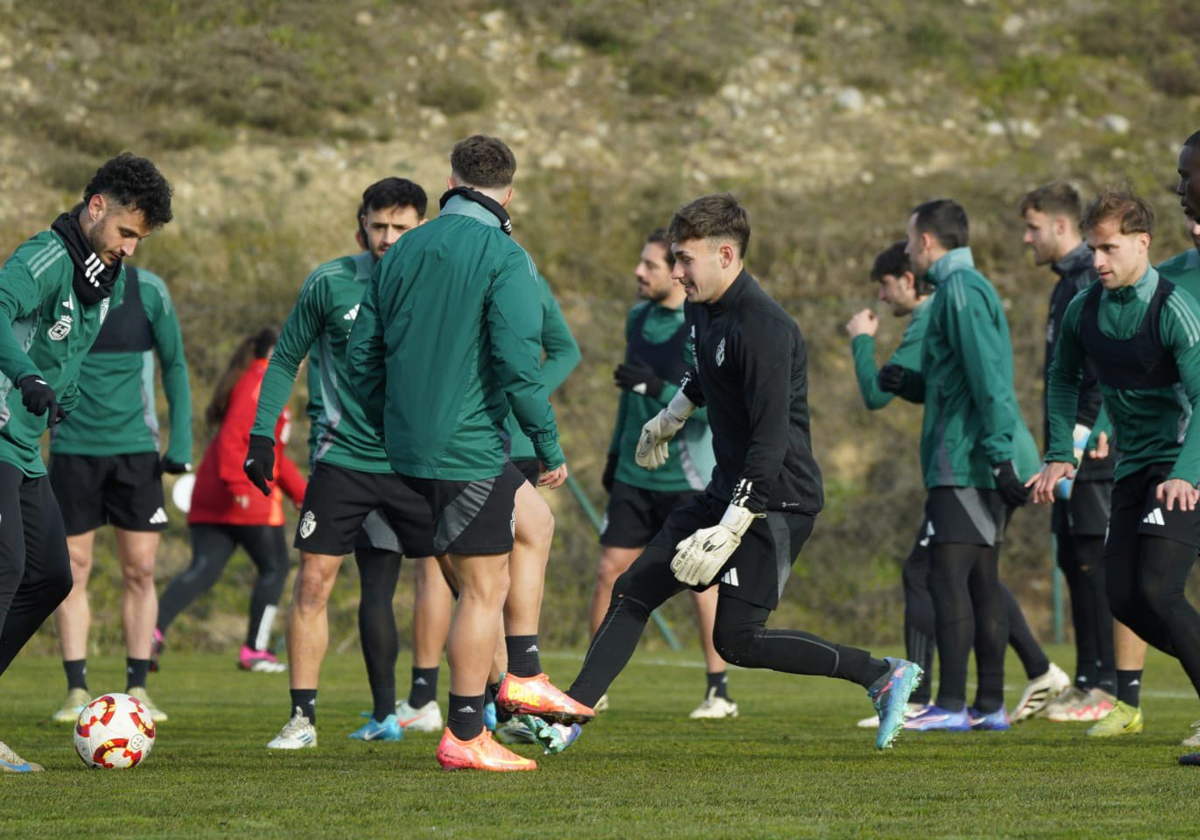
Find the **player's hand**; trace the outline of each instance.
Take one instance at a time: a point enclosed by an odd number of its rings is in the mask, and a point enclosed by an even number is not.
[[[179,462],[165,457],[159,459],[158,470],[158,476],[160,477],[164,474],[178,475],[192,471],[192,465],[189,463]]]
[[[757,516],[746,508],[730,504],[718,525],[700,529],[677,544],[677,551],[670,565],[673,575],[681,582],[689,586],[708,586],[740,545],[741,538]]]
[[[888,393],[899,393],[903,385],[905,372],[905,368],[899,365],[891,364],[887,364],[880,368],[877,378],[878,384],[881,390]]]
[[[547,472],[540,472],[537,484],[538,487],[544,487],[548,489],[558,489],[564,484],[568,476],[568,466],[564,463],[555,469]]]
[[[852,316],[845,326],[846,331],[852,339],[860,335],[875,336],[880,322],[872,309],[863,309]]]
[[[60,408],[55,392],[44,379],[37,375],[28,375],[16,383],[21,393],[24,407],[35,416],[47,415],[47,429],[66,418],[66,412]]]
[[[616,385],[626,391],[655,398],[661,395],[664,385],[663,379],[657,375],[651,367],[640,360],[635,360],[629,363],[623,363],[614,370],[613,378]]]
[[[1012,461],[1005,461],[991,466],[997,489],[1008,507],[1013,508],[1025,505],[1029,500],[1029,489],[1020,479],[1016,472]]]
[[[608,455],[604,471],[602,477],[602,483],[603,489],[611,495],[615,478],[615,473],[619,458],[619,454],[611,451]]]
[[[685,421],[671,413],[669,406],[643,425],[635,453],[635,460],[638,465],[651,470],[661,467],[669,459],[669,442],[682,427]]]
[[[1108,457],[1109,453],[1109,439],[1106,432],[1100,431],[1097,436],[1094,448],[1088,451],[1087,458],[1095,460],[1102,460]]]
[[[1172,511],[1176,502],[1180,511],[1194,511],[1200,498],[1200,490],[1184,479],[1170,479],[1156,486],[1155,496],[1157,500],[1165,506],[1167,511]]]
[[[275,458],[275,444],[273,440],[265,436],[251,434],[249,438],[249,445],[244,465],[244,471],[251,483],[261,491],[264,496],[271,496],[271,489],[268,483],[274,480],[273,469]]]
[[[1055,500],[1055,490],[1059,482],[1065,478],[1073,478],[1075,474],[1075,465],[1067,462],[1049,462],[1044,465],[1043,469],[1026,481],[1025,486],[1030,492],[1030,501],[1036,504],[1049,504]]]

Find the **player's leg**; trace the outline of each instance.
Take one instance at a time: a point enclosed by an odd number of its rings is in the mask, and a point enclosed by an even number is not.
[[[974,644],[977,669],[977,697],[969,712],[973,729],[1003,731],[1010,729],[1008,717],[1004,709],[1004,660],[1010,637],[1008,622],[1011,607],[1005,603],[1004,590],[999,579],[999,563],[1000,545],[996,544],[979,553],[968,579],[968,584],[975,621]]]
[[[87,589],[93,558],[95,530],[66,537],[72,572],[73,584],[71,592],[55,612],[54,616],[67,683],[67,695],[62,707],[51,716],[53,721],[73,724],[84,707],[91,699],[86,678],[86,657],[91,615]]]
[[[393,599],[401,567],[401,554],[394,552],[360,545],[354,551],[360,582],[360,600],[358,612],[359,635],[373,703],[369,721],[349,736],[358,740],[400,741],[404,732],[396,718],[395,665],[400,650],[393,606]]]
[[[157,615],[157,599],[154,586],[154,568],[160,534],[152,531],[133,531],[117,528],[115,532],[118,559],[121,565],[123,585],[122,600],[122,618],[127,650],[125,692],[141,701],[155,722],[167,721],[167,716],[148,695],[146,686]]]
[[[717,651],[713,639],[717,610],[718,594],[716,586],[703,591],[692,593],[700,639],[706,667],[706,692],[703,702],[688,715],[692,719],[710,719],[733,718],[738,717],[738,706],[728,694],[727,664]]]
[[[928,705],[931,699],[934,657],[936,646],[936,622],[932,597],[929,590],[930,557],[928,543],[924,539],[925,523],[903,565],[902,574],[905,610],[904,627],[905,632],[906,658],[920,665],[926,676],[910,697],[910,704]]]
[[[936,701],[926,714],[912,720],[913,728],[937,728],[963,731],[970,727],[965,707],[967,672],[970,654],[974,644],[975,623],[968,582],[971,571],[985,547],[971,544],[939,542],[931,544],[929,587],[935,607],[937,644],[940,672]]]
[[[237,526],[237,537],[256,567],[258,575],[252,590],[247,635],[239,654],[238,666],[243,670],[265,673],[280,673],[287,670],[287,666],[278,661],[271,649],[270,643],[272,627],[285,585],[290,563],[290,557],[284,526]]]
[[[437,557],[427,556],[414,559],[413,663],[408,697],[400,703],[397,712],[401,725],[408,730],[419,732],[442,732],[443,720],[437,701],[439,668],[448,636],[454,601],[454,594],[443,573]]]
[[[237,544],[230,526],[215,524],[191,524],[189,528],[193,554],[189,567],[171,581],[159,599],[156,638],[162,640],[176,617],[196,599],[211,589],[219,579]]]

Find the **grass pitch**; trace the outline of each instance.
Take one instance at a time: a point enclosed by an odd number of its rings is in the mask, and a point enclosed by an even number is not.
[[[346,738],[370,703],[361,661],[354,655],[330,657],[323,672],[318,749],[287,754],[263,748],[286,720],[286,675],[247,674],[234,670],[235,655],[190,655],[167,652],[162,673],[151,676],[150,694],[170,714],[145,765],[130,771],[88,771],[74,753],[69,727],[48,721],[65,693],[61,667],[54,658],[21,657],[0,682],[0,738],[48,770],[37,775],[0,774],[0,826],[9,837],[417,837],[624,838],[649,837],[1195,837],[1200,770],[1175,764],[1198,704],[1178,664],[1152,653],[1142,699],[1148,722],[1143,735],[1101,744],[1083,738],[1084,726],[1034,721],[1007,733],[902,734],[895,751],[875,753],[872,733],[853,726],[871,707],[858,687],[828,680],[735,670],[729,679],[743,716],[733,721],[695,722],[685,719],[702,694],[703,674],[694,655],[641,652],[610,692],[613,709],[585,728],[582,738],[561,757],[539,757],[540,771],[523,774],[446,773],[435,764],[435,735],[409,735],[401,744],[363,744]],[[92,692],[123,689],[122,660],[103,658],[89,663]],[[566,686],[578,668],[579,656],[561,655],[543,660],[553,679]],[[1017,699],[1019,667],[1010,661],[1009,704]],[[1070,652],[1055,648],[1057,662],[1070,665]]]

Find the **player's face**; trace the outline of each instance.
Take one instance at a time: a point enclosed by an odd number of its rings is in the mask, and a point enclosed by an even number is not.
[[[1030,209],[1025,212],[1025,229],[1022,241],[1025,246],[1031,249],[1036,265],[1041,266],[1052,264],[1056,260],[1059,247],[1059,219],[1037,210]]]
[[[638,286],[637,290],[639,298],[660,302],[669,297],[676,286],[676,282],[671,275],[671,268],[667,260],[668,252],[665,244],[656,242],[647,242],[643,249],[634,272]]]
[[[1120,230],[1120,220],[1116,218],[1104,219],[1087,232],[1087,242],[1093,253],[1093,264],[1105,289],[1116,289],[1135,284],[1142,276],[1148,267],[1149,234],[1144,233],[1123,234]]]
[[[411,206],[394,206],[370,211],[360,219],[366,234],[366,246],[375,260],[381,259],[390,247],[405,233],[423,223],[416,209]]]
[[[728,287],[723,270],[730,264],[725,260],[732,255],[728,252],[732,247],[730,243],[715,242],[705,239],[693,239],[671,245],[677,261],[670,276],[684,287],[688,302],[705,303],[715,301]]]
[[[139,242],[152,232],[141,211],[107,199],[105,195],[94,195],[84,212],[90,214],[92,223],[86,237],[91,248],[106,266],[111,266],[118,261],[133,255]]]
[[[932,260],[926,240],[927,236],[916,231],[916,213],[910,216],[906,227],[907,243],[905,250],[914,276],[920,278],[926,273],[932,264]]]
[[[1176,191],[1180,198],[1185,211],[1193,218],[1200,218],[1200,149],[1185,146],[1180,153],[1178,163],[1179,182]]]
[[[915,309],[917,300],[915,279],[910,271],[900,276],[885,274],[880,278],[879,299],[890,307],[894,316],[900,317],[908,315]]]

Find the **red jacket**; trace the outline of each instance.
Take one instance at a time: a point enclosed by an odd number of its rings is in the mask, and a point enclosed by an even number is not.
[[[295,464],[283,452],[290,433],[290,414],[286,406],[276,424],[275,473],[271,497],[264,496],[247,478],[243,469],[263,378],[269,361],[262,359],[253,362],[234,387],[221,425],[205,452],[198,469],[188,519],[189,524],[263,525],[280,526],[285,522],[282,504],[284,492],[299,506],[303,500],[307,484]]]

